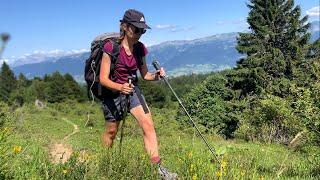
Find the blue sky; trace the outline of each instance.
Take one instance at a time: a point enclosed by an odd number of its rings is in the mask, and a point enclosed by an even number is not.
[[[133,8],[142,11],[145,15],[147,23],[153,28],[142,37],[142,41],[148,46],[171,40],[188,40],[212,35],[220,33],[244,31],[247,27],[245,20],[248,15],[249,10],[246,6],[247,0],[183,0],[163,0],[159,1],[143,0],[85,0],[56,0],[52,1],[38,0],[0,0],[1,9],[0,14],[1,19],[0,24],[0,33],[5,32],[10,33],[11,37],[3,54],[3,58],[7,59],[20,57],[27,54],[57,52],[61,50],[67,51],[88,50],[91,42],[94,37],[100,33],[118,31],[119,27],[119,21],[122,17],[126,9]],[[319,20],[319,0],[295,0],[295,3],[300,5],[302,9],[302,15],[310,14],[309,20]]]

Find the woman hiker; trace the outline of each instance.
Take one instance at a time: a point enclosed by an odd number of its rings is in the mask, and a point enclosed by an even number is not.
[[[139,42],[140,37],[150,28],[146,23],[143,13],[133,9],[129,9],[125,13],[122,20],[120,20],[120,39],[118,60],[114,67],[114,71],[110,73],[111,59],[110,55],[113,51],[113,43],[109,42],[105,43],[100,72],[100,83],[107,88],[120,93],[114,97],[107,98],[103,100],[103,111],[106,122],[105,125],[105,131],[102,136],[103,142],[106,146],[111,147],[117,133],[120,121],[122,120],[119,111],[121,111],[121,106],[124,97],[128,97],[128,110],[136,119],[143,131],[143,136],[145,148],[150,157],[151,162],[156,165],[158,165],[158,171],[162,179],[177,179],[177,174],[170,172],[160,165],[161,160],[160,158],[156,133],[150,111],[137,85],[137,70],[139,70],[141,75],[144,80],[153,81],[158,80],[166,74],[163,68],[162,68],[154,73],[149,72],[146,63],[145,57],[148,52],[143,43]],[[128,77],[135,77],[132,84],[128,84]]]

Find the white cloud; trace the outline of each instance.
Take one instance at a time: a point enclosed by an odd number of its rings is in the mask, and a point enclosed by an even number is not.
[[[184,27],[178,28],[174,28],[169,31],[173,32],[177,32],[190,31],[196,28],[193,26],[189,26],[191,27]]]
[[[179,27],[176,25],[164,24],[166,25],[156,25],[156,27],[154,28],[161,30],[168,30],[170,32],[178,32],[185,31],[189,31],[195,28],[193,27],[195,26],[185,27]]]
[[[167,24],[165,25],[156,25],[156,29],[173,29],[177,26],[175,25],[171,25]]]
[[[71,50],[70,52],[73,54],[78,54],[88,52],[90,51],[87,49],[81,49],[79,50]]]
[[[71,50],[67,50],[69,51],[64,50],[56,49],[55,50],[51,50],[47,51],[39,50],[34,51],[32,54],[26,54],[20,57],[20,58],[24,58],[32,56],[40,56],[55,57],[59,57],[67,55],[80,54],[80,53],[89,52],[89,50],[87,49],[83,49],[75,50],[77,49]]]
[[[315,6],[317,7],[314,7],[306,11],[306,14],[311,17],[319,17],[320,15],[320,6]]]

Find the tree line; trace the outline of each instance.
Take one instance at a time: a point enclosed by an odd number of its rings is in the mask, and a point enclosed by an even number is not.
[[[35,77],[32,79],[27,79],[21,72],[17,77],[6,62],[3,62],[0,71],[0,101],[13,105],[21,106],[25,103],[32,103],[37,99],[44,102],[53,103],[60,103],[69,100],[74,100],[80,102],[84,102],[92,99],[87,92],[87,85],[76,82],[71,74],[61,74],[57,71],[52,74],[47,74],[43,77]],[[163,82],[148,82],[139,78],[139,84],[150,106],[160,108],[164,108],[169,106],[176,100],[170,91]],[[171,82],[178,94],[182,96],[199,83],[205,79],[207,75],[191,75],[189,76],[183,76],[170,79]]]
[[[61,75],[58,71],[50,75],[46,75],[42,78],[36,77],[31,80],[27,79],[24,75],[20,73],[17,78],[15,75],[8,65],[8,64],[4,62],[1,67],[0,76],[0,100],[7,103],[11,105],[16,105],[21,106],[25,103],[33,102],[37,99],[41,101],[52,103],[58,103],[70,99],[82,102],[86,100],[86,91],[85,87],[78,84],[70,74]]]

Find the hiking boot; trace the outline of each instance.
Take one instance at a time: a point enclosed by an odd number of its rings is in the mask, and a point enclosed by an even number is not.
[[[165,168],[161,166],[159,166],[158,173],[160,174],[161,180],[177,180],[178,178],[177,174],[175,173],[170,172]]]

